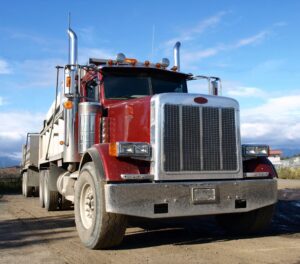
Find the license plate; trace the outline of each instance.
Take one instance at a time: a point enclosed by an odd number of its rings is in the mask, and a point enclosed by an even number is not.
[[[214,188],[193,188],[192,191],[192,197],[193,203],[212,203],[216,201],[216,189]]]

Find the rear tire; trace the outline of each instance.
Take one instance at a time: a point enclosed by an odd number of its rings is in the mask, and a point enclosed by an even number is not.
[[[46,207],[45,206],[44,201],[44,176],[45,172],[44,174],[45,171],[40,171],[39,176],[39,203],[42,208]]]
[[[105,182],[97,176],[93,162],[89,162],[85,164],[80,172],[78,179],[75,186],[75,198],[74,202],[75,210],[75,219],[77,231],[82,242],[85,246],[91,249],[104,249],[113,247],[119,245],[122,241],[126,230],[127,222],[127,216],[106,212],[105,204],[104,197],[105,199],[104,190]],[[99,172],[103,175],[103,171]]]
[[[275,204],[268,206],[252,211],[244,213],[238,213],[219,215],[216,216],[216,220],[221,227],[229,233],[237,235],[245,235],[258,233],[264,230],[270,223],[272,219],[275,209]]]
[[[28,176],[27,172],[24,172],[23,175],[22,179],[22,183],[23,195],[26,197],[28,197],[32,195],[32,188],[28,186]]]
[[[44,205],[46,210],[49,211],[54,211],[58,209],[59,201],[59,195],[58,191],[51,191],[49,181],[50,183],[50,177],[49,170],[45,170],[44,177]]]

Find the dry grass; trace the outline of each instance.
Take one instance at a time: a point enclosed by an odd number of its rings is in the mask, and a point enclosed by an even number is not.
[[[11,167],[7,168],[0,168],[0,193],[19,192],[21,189],[21,183],[22,185],[20,174],[20,168],[16,167]]]
[[[284,179],[300,179],[300,168],[289,168],[285,167],[287,168],[281,168],[277,170],[277,171],[279,178]]]
[[[0,178],[16,178],[20,177],[20,168],[18,167],[9,167],[7,168],[0,168]]]

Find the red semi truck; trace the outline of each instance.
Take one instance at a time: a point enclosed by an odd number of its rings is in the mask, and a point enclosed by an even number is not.
[[[38,143],[30,148],[31,156],[37,156],[38,161],[31,165],[22,167],[23,189],[26,195],[39,192],[40,205],[48,210],[55,210],[74,204],[76,227],[81,240],[85,246],[92,249],[113,247],[121,243],[126,230],[127,220],[131,216],[143,218],[167,218],[208,215],[215,215],[219,224],[228,231],[240,234],[257,232],[263,229],[271,220],[277,199],[277,187],[276,172],[268,159],[268,145],[242,145],[240,136],[239,105],[236,100],[218,95],[221,81],[219,78],[187,74],[180,71],[180,42],[174,46],[174,66],[170,68],[168,58],[156,64],[148,61],[141,62],[119,53],[115,59],[89,59],[88,65],[79,65],[77,61],[77,38],[75,32],[69,29],[69,63],[63,67],[57,67],[57,75],[62,69],[64,76],[62,91],[58,92],[58,75],[57,79],[56,97],[48,113],[38,137]],[[209,86],[209,94],[188,94],[187,83],[199,79],[207,79]],[[29,142],[35,142],[36,134],[29,134]],[[28,174],[28,169],[35,172]],[[31,182],[30,177],[36,177]]]

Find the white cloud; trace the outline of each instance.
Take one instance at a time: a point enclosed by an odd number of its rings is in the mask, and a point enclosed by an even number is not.
[[[230,96],[231,97],[262,97],[266,95],[266,92],[265,92],[261,89],[254,87],[249,87],[239,86],[231,89],[230,88],[225,90],[226,95]]]
[[[21,149],[26,139],[26,134],[29,132],[39,132],[42,127],[42,122],[45,116],[45,113],[36,113],[25,111],[16,111],[12,112],[0,112],[0,118],[1,122],[0,131],[0,156],[3,156],[16,159],[20,158]]]
[[[40,131],[42,126],[42,121],[46,115],[42,113],[23,112],[19,111],[14,112],[0,112],[0,118],[1,122],[0,131],[0,138],[10,141],[17,141],[21,139],[29,132],[33,132]],[[0,147],[1,149],[1,144]]]
[[[12,71],[10,67],[9,66],[8,62],[2,59],[0,59],[0,74],[10,74]]]
[[[268,99],[263,105],[257,107],[241,110],[241,132],[244,139],[249,142],[263,142],[274,145],[288,145],[292,146],[295,145],[299,146],[300,138],[300,103],[299,105],[300,98],[300,94],[290,95]]]
[[[6,103],[5,102],[4,98],[0,96],[0,106],[2,106]]]
[[[208,29],[213,27],[220,23],[222,18],[226,13],[225,11],[221,11],[215,15],[207,18],[201,21],[195,26],[188,29],[186,29],[180,34],[176,37],[168,40],[165,42],[165,46],[169,47],[175,44],[175,42],[179,40],[185,42],[191,41],[191,40],[195,39],[198,35],[202,33]]]
[[[14,67],[19,74],[18,78],[12,85],[18,88],[28,88],[55,87],[56,77],[56,66],[58,65],[62,66],[66,64],[62,59],[54,58],[52,59],[31,60],[27,60],[20,62],[14,62]],[[62,70],[60,76],[63,76]]]
[[[48,41],[44,38],[40,36],[33,34],[29,33],[21,32],[12,31],[10,35],[10,38],[15,39],[28,41],[33,42],[38,44],[43,45],[47,44]]]
[[[238,40],[236,44],[233,46],[237,48],[254,44],[259,42],[263,40],[269,33],[268,31],[261,31],[263,32],[259,32],[259,33],[249,37]]]
[[[228,51],[233,50],[258,43],[262,41],[268,34],[267,30],[254,35],[247,38],[240,39],[235,42],[231,44],[221,44],[214,47],[209,48],[201,50],[188,50],[190,51],[183,50],[182,55],[182,60],[185,66],[189,65],[198,61],[205,58],[211,57],[216,55],[222,51]]]
[[[79,51],[79,60],[78,58],[79,63],[87,63],[87,61],[89,58],[108,59],[113,59],[116,57],[116,53],[111,50],[94,48],[81,48]]]

